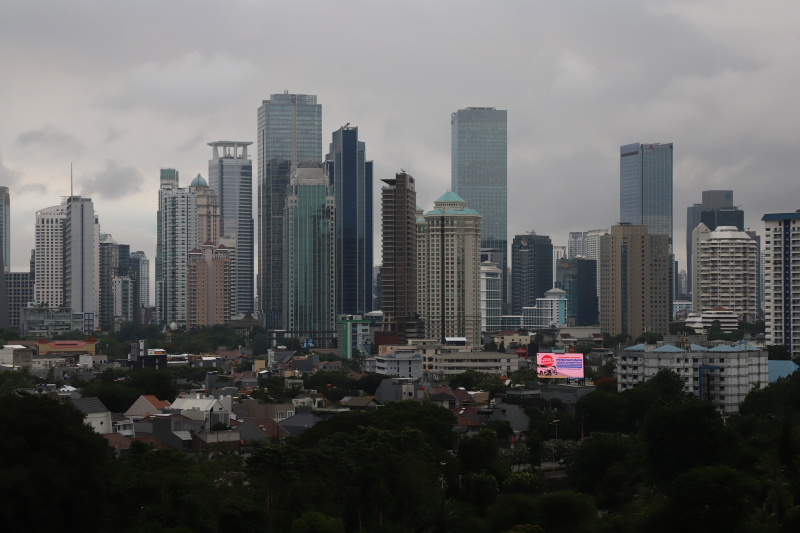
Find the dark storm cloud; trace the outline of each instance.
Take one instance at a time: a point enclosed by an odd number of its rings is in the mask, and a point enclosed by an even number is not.
[[[105,169],[96,173],[92,178],[82,180],[80,194],[84,196],[90,196],[97,195],[107,199],[119,199],[138,192],[141,188],[143,181],[143,176],[134,166],[121,167],[114,161],[108,160]]]
[[[19,146],[26,147],[34,147],[39,150],[54,151],[66,151],[74,153],[81,153],[84,149],[84,145],[73,135],[49,124],[36,129],[29,130],[19,134],[16,141]]]

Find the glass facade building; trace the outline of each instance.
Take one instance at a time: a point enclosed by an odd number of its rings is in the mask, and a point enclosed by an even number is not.
[[[7,273],[10,269],[10,196],[8,187],[2,186],[0,189],[0,253],[2,256],[3,270]]]
[[[373,229],[373,166],[372,161],[365,161],[365,143],[358,140],[358,128],[345,126],[334,132],[329,152],[326,157],[325,168],[335,196],[336,218],[335,228],[336,242],[336,313],[349,315],[369,313],[372,309]]]
[[[209,188],[215,192],[220,210],[219,227],[220,235],[235,238],[235,261],[231,267],[231,287],[233,304],[231,314],[242,314],[254,311],[254,236],[252,180],[252,164],[246,151],[251,142],[231,142],[221,141],[208,143],[213,149],[212,158],[209,162]],[[198,245],[206,244],[200,241]]]
[[[620,223],[648,226],[648,234],[667,235],[672,243],[673,223],[673,143],[654,143],[650,144],[631,144],[620,146]]]
[[[335,295],[335,200],[322,168],[317,164],[312,168],[300,167],[288,188],[284,218],[284,236],[286,248],[283,258],[285,276],[284,291],[284,323],[289,336],[312,340],[318,347],[327,347],[336,330]]]
[[[512,314],[521,316],[523,308],[533,306],[538,298],[543,298],[548,290],[553,289],[554,273],[554,258],[553,247],[550,237],[533,233],[515,236],[512,242],[512,285],[513,289],[512,302]]]
[[[508,243],[507,202],[507,111],[488,107],[472,107],[455,111],[451,116],[451,190],[464,199],[470,207],[481,214],[481,249],[495,251],[491,256],[491,260],[497,263],[502,273],[503,299],[507,299]]]
[[[321,108],[314,95],[290,94],[272,94],[269,100],[265,100],[258,110],[258,189],[259,265],[258,288],[259,302],[266,328],[279,329],[283,327],[283,260],[284,240],[283,220],[287,189],[290,179],[302,160],[312,160],[317,163],[322,162]]]
[[[574,320],[574,326],[591,326],[598,323],[597,271],[597,262],[593,260],[578,258],[560,260],[557,266],[555,287],[566,292],[568,301],[567,316]]]

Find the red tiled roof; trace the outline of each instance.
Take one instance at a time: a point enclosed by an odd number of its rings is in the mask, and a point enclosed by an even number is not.
[[[146,400],[156,409],[160,410],[170,406],[172,404],[168,401],[164,400],[160,400],[154,395],[143,395]]]

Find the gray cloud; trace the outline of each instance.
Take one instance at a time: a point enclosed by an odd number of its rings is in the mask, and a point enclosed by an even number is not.
[[[37,129],[29,130],[19,134],[16,141],[19,146],[26,147],[32,147],[40,150],[44,150],[56,152],[62,152],[81,153],[84,149],[84,145],[73,135],[48,124]]]
[[[97,195],[107,199],[120,199],[140,191],[144,179],[142,175],[135,167],[129,166],[124,167],[120,166],[114,161],[108,159],[105,169],[97,173],[92,178],[81,180],[81,194],[87,196]]]

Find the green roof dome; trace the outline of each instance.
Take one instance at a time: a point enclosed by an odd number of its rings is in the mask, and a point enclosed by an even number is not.
[[[205,180],[199,173],[195,179],[191,182],[190,186],[193,187],[201,186],[204,187],[208,187],[208,184],[206,180]]]

